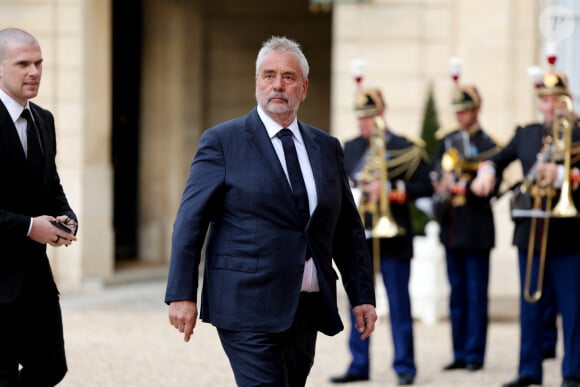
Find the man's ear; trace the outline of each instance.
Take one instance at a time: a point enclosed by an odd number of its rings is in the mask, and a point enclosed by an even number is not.
[[[306,79],[303,83],[302,87],[303,91],[301,102],[302,102],[306,99],[308,86],[308,79]]]

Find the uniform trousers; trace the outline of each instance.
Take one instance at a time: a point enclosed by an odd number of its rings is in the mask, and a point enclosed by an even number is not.
[[[561,315],[564,353],[562,364],[562,377],[580,380],[580,280],[580,252],[557,255],[547,255],[544,276],[544,289],[553,288],[558,312]],[[545,338],[543,319],[545,319],[546,309],[553,306],[550,297],[541,297],[537,303],[529,303],[523,297],[527,259],[527,252],[523,250],[518,250],[521,295],[520,300],[520,351],[518,373],[522,376],[527,376],[538,381],[542,381],[542,362],[543,358],[541,348]],[[532,286],[530,290],[533,294],[537,282],[539,257],[536,253],[532,270],[531,282]]]
[[[452,335],[454,361],[462,361],[466,363],[474,363],[483,365],[485,355],[488,319],[488,290],[490,261],[489,250],[452,249],[446,247],[446,259],[448,279],[450,284],[450,296],[449,305]]]
[[[414,356],[413,324],[409,288],[411,262],[407,259],[385,259],[380,261],[380,269],[387,295],[394,353],[392,366],[397,375],[416,375],[416,368]],[[352,375],[364,378],[370,378],[370,338],[364,341],[360,339],[360,334],[354,327],[354,316],[351,310],[351,319],[352,323],[349,340],[349,347],[352,357],[352,361],[347,372]]]
[[[321,309],[321,301],[319,293],[301,293],[298,309],[293,324],[289,330],[279,333],[235,331],[218,328],[218,334],[222,345],[232,367],[237,385],[241,387],[260,386],[285,387],[303,387],[314,361],[317,332],[317,315]]]
[[[543,305],[545,306],[543,314],[543,329],[542,351],[544,359],[547,358],[553,358],[556,356],[556,352],[558,333],[557,319],[558,315],[557,309],[555,292],[553,286],[544,287],[542,296],[547,302]]]

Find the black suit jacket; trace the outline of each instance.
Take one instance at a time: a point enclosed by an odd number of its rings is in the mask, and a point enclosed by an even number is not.
[[[316,266],[323,304],[317,318],[319,330],[331,336],[343,328],[338,311],[336,297],[337,276],[332,265],[333,259],[340,272],[351,305],[374,304],[374,290],[371,266],[362,225],[352,198],[344,167],[342,150],[337,139],[315,128],[299,122],[315,180],[318,204],[305,228],[295,204],[290,187],[263,123],[254,108],[248,115],[213,127],[202,134],[174,225],[170,267],[165,301],[196,300],[201,249],[209,226],[200,313],[202,320],[224,329],[243,331],[279,332],[287,330],[293,322],[299,299],[305,260],[309,250]]]
[[[76,220],[76,216],[70,207],[62,188],[55,163],[56,147],[54,119],[50,112],[32,103],[30,107],[38,130],[43,151],[41,172],[32,174],[14,124],[4,104],[0,100],[0,180],[2,184],[0,191],[0,304],[11,302],[18,296],[26,276],[32,273],[41,280],[33,285],[41,291],[56,291],[46,252],[46,245],[34,242],[26,236],[30,223],[30,218],[41,215],[67,215]]]
[[[387,136],[386,147],[388,160],[387,164],[389,171],[388,176],[392,187],[396,187],[397,180],[404,181],[408,200],[413,200],[422,197],[428,197],[432,195],[433,191],[429,175],[430,169],[424,151],[417,145],[389,130]],[[408,202],[404,203],[390,202],[390,209],[395,222],[405,230],[404,234],[391,238],[383,238],[380,242],[380,259],[411,259],[413,255],[413,239],[414,235]],[[346,167],[350,180],[356,183],[357,179],[356,174],[365,162],[364,158],[368,148],[368,141],[360,136],[345,143],[344,150]],[[396,156],[409,159],[401,165],[395,167],[389,166],[389,159],[392,165],[393,157],[389,157],[395,153],[401,153]]]

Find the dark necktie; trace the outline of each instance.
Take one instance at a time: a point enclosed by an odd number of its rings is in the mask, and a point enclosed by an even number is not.
[[[302,217],[307,221],[310,218],[309,211],[308,195],[299,163],[294,141],[292,137],[292,133],[288,128],[283,128],[277,133],[277,137],[281,140],[283,147],[287,169],[294,198],[299,211]]]
[[[39,140],[39,134],[37,130],[36,131],[36,126],[31,116],[31,113],[29,109],[24,109],[20,117],[24,118],[27,122],[27,159],[30,161],[35,161],[41,158],[42,153],[42,149]]]

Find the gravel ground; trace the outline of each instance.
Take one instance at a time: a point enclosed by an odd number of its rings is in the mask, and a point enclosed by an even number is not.
[[[179,333],[168,323],[167,308],[163,302],[165,282],[152,281],[147,283],[127,284],[79,293],[62,294],[62,303],[69,372],[59,387],[144,387],[189,386],[210,387],[235,386],[233,376],[214,329],[210,324],[199,323],[190,342],[184,343]],[[517,322],[513,317],[493,319],[489,329],[485,369],[476,372],[460,371],[442,372],[440,368],[451,360],[450,326],[446,320],[432,325],[415,322],[415,348],[418,371],[415,386],[446,387],[479,387],[498,386],[516,376],[519,331]],[[347,331],[333,337],[319,335],[316,359],[307,386],[334,386],[327,381],[330,376],[343,374],[350,360],[347,345]],[[396,377],[391,368],[392,348],[389,323],[381,319],[374,334],[371,347],[372,363],[371,382],[351,383],[350,387],[396,386]],[[560,366],[562,349],[558,348],[558,358],[544,362],[544,386],[555,387],[561,384]],[[341,295],[343,321],[347,321],[345,297]],[[518,308],[514,301],[512,308]]]

